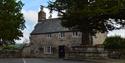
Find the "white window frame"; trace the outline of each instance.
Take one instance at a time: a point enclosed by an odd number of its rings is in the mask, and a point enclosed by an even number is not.
[[[59,34],[59,38],[64,38],[65,36],[65,32],[60,32]]]
[[[52,34],[50,32],[48,35],[47,33],[47,38],[51,38],[52,36]]]
[[[75,31],[77,32],[72,32],[72,37],[78,37],[79,36],[79,32]]]
[[[52,54],[52,46],[44,46],[44,54]]]

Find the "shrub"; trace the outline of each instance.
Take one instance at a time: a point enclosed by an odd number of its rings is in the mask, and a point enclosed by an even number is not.
[[[103,44],[106,49],[124,49],[125,47],[125,39],[124,39],[119,36],[115,36],[113,37],[107,37]]]

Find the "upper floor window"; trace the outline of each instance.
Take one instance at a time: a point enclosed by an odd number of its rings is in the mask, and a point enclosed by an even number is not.
[[[73,37],[77,37],[78,36],[78,32],[73,32]]]
[[[61,38],[65,36],[65,33],[64,32],[60,32],[59,34],[59,38]]]
[[[48,34],[48,38],[52,37],[52,34]]]

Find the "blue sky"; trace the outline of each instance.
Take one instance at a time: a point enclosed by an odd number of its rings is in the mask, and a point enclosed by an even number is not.
[[[23,0],[21,1],[25,4],[24,5],[23,9],[27,10],[31,10],[38,11],[38,10],[41,4],[42,5],[47,6],[49,0]]]
[[[29,39],[30,33],[31,33],[34,28],[34,27],[37,23],[37,19],[38,15],[37,15],[40,10],[40,5],[47,6],[49,1],[50,0],[21,0],[24,4],[24,6],[22,10],[22,12],[24,15],[26,21],[25,26],[26,24],[26,28],[27,29],[23,30],[24,36],[22,39],[22,40],[16,42],[21,43],[26,39],[30,40]],[[119,30],[117,30],[109,32],[108,35],[108,36],[121,35],[123,37],[125,37],[125,30],[123,29]],[[49,10],[46,8],[44,8],[44,13],[45,11],[47,15],[47,19],[49,16]],[[57,12],[53,12],[53,13],[52,17],[55,18],[57,17]]]

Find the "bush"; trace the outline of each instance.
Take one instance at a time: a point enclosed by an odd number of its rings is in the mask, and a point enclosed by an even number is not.
[[[125,47],[125,39],[124,39],[119,36],[115,36],[113,37],[107,37],[103,44],[106,49],[124,49]]]

